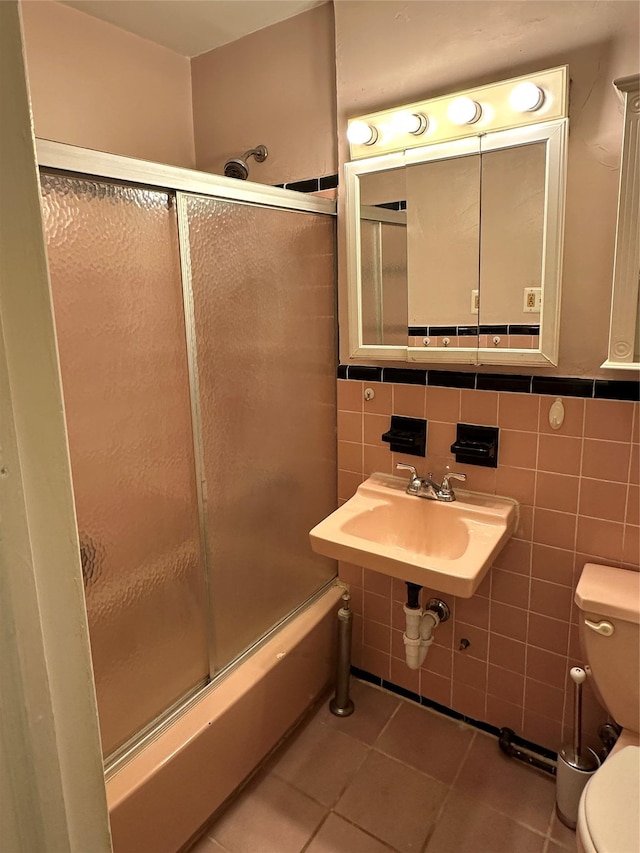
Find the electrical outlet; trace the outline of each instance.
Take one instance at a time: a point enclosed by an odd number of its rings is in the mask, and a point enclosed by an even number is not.
[[[523,313],[539,313],[541,308],[541,287],[533,287],[531,288],[524,288],[524,296]]]
[[[471,291],[471,314],[479,314],[479,290],[476,289]]]

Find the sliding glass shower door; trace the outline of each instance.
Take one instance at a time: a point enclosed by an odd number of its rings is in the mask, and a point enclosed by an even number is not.
[[[215,668],[223,667],[334,575],[335,562],[311,553],[307,532],[335,507],[336,483],[335,442],[335,330],[334,221],[331,217],[197,196],[183,196],[181,200],[186,214],[195,322],[204,476],[206,482],[205,517],[210,586],[212,594]]]
[[[42,174],[42,199],[56,324],[103,750],[107,757],[174,704],[206,681],[209,673],[207,596],[199,527],[175,198],[169,193],[73,177]]]
[[[42,172],[42,197],[103,750],[108,761],[117,757],[335,576],[335,562],[311,553],[307,531],[336,507],[334,220],[330,215],[140,186],[79,176]]]

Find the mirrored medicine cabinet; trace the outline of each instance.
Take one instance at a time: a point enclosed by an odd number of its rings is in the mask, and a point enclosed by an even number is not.
[[[616,238],[608,356],[602,367],[623,370],[640,370],[640,135],[640,74],[614,80],[614,85],[623,103],[624,111]]]
[[[350,355],[356,359],[544,366],[557,364],[567,139],[567,67],[359,118],[350,137],[352,160],[345,165]],[[515,109],[513,92],[528,88],[537,105]],[[461,123],[453,108],[475,108],[472,122]]]

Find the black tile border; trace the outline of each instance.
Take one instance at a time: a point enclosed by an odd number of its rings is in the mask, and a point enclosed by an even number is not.
[[[485,324],[479,326],[479,330],[480,334],[485,335],[508,334],[508,325],[492,324]]]
[[[534,376],[532,380],[532,393],[545,394],[559,396],[593,397],[594,389],[594,380],[571,378],[552,377]]]
[[[427,384],[432,386],[471,389],[475,388],[476,377],[476,373],[453,371],[428,370]]]
[[[501,729],[483,721],[477,720],[409,690],[352,665],[350,669],[352,675],[359,680],[372,684],[422,706],[426,707],[452,719],[461,721],[497,738],[500,736]],[[525,746],[532,751],[556,761],[558,757],[556,752],[533,742],[527,740],[516,734],[514,740],[517,744]]]
[[[531,393],[532,377],[527,375],[495,374],[477,374],[476,385],[476,390],[484,390],[503,391],[521,393]]]
[[[540,335],[540,325],[531,325],[513,324],[511,325],[486,325],[474,326],[470,325],[454,326],[408,326],[408,336],[422,335],[436,336],[443,336],[496,335]]]
[[[356,366],[350,366],[348,372],[348,378],[362,381],[381,382],[382,380],[383,368],[378,367]]]
[[[382,381],[389,383],[409,384],[416,385],[425,385],[427,372],[423,370],[415,370],[408,368],[384,367],[383,372]]]
[[[373,684],[382,688],[382,678],[374,675],[366,671],[352,665],[350,671],[352,675],[362,681]]]
[[[627,380],[608,380],[596,379],[594,386],[594,397],[600,399],[610,399],[626,401],[640,401],[640,382],[636,382]]]
[[[275,184],[274,187],[308,194],[330,189],[337,189],[339,182],[339,177],[337,173],[331,175],[321,176],[307,179],[284,183]]]
[[[329,175],[318,178],[319,183],[319,187],[320,191],[330,189],[334,189],[338,187],[339,177],[337,173],[335,174]]]
[[[420,695],[400,686],[383,679],[382,680],[381,687],[404,698],[417,703],[417,704],[421,704],[421,699]]]
[[[640,401],[640,381],[626,380],[589,379],[566,377],[548,377],[536,375],[499,374],[433,369],[388,367],[370,367],[359,365],[339,365],[337,373],[338,378],[406,384],[521,393],[529,393],[562,397],[592,398],[635,402]]]
[[[319,178],[313,178],[311,179],[301,180],[285,184],[285,189],[304,193],[311,193],[319,191]]]
[[[540,334],[540,326],[537,324],[510,324],[508,327],[508,335],[529,335],[536,336]]]
[[[399,201],[394,201],[372,205],[378,208],[395,211],[399,211],[403,209],[406,209],[406,202],[402,200],[397,200]],[[402,207],[403,203],[405,206],[404,208]]]
[[[429,332],[430,336],[458,336],[458,326],[429,326]]]

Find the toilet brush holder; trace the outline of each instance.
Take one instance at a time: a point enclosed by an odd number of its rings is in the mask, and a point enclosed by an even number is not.
[[[556,812],[560,821],[571,829],[575,829],[577,825],[579,802],[584,787],[600,766],[600,760],[596,753],[589,748],[583,749],[581,732],[582,726],[582,685],[586,677],[585,671],[577,666],[569,671],[575,686],[574,695],[574,720],[573,741],[572,745],[564,745],[558,756],[556,783]]]
[[[576,829],[580,797],[585,786],[600,766],[598,756],[589,748],[579,757],[581,762],[577,762],[573,748],[565,745],[558,756],[556,783],[557,787],[556,796],[556,813],[561,822],[571,829]]]

